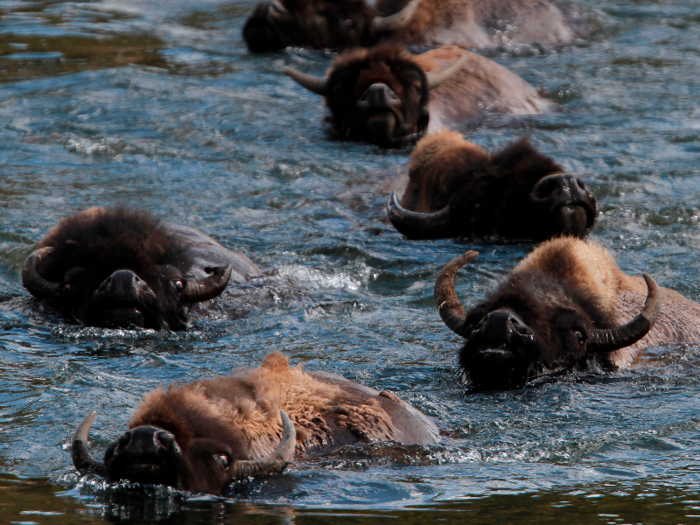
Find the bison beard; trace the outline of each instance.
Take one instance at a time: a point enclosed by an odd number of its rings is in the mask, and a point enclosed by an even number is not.
[[[445,132],[421,139],[412,155],[409,171],[409,182],[400,201],[394,191],[387,202],[387,213],[392,224],[410,239],[426,239],[461,237],[477,240],[503,242],[542,241],[554,236],[566,235],[584,237],[592,228],[597,216],[597,201],[580,178],[563,172],[562,168],[551,159],[537,152],[525,138],[491,155],[455,132]]]
[[[47,300],[71,318],[86,325],[125,328],[138,327],[179,330],[187,327],[187,315],[192,304],[216,297],[224,290],[231,274],[231,265],[207,267],[208,276],[197,280],[186,274],[190,269],[181,266],[189,259],[189,246],[176,236],[156,218],[145,212],[118,207],[113,209],[93,208],[63,220],[39,244],[37,248],[25,261],[22,271],[22,283],[37,298]]]
[[[282,472],[295,453],[301,456],[307,451],[318,451],[345,444],[392,440],[408,444],[435,444],[438,432],[433,422],[393,394],[372,390],[334,375],[317,372],[306,373],[299,367],[289,367],[288,360],[278,352],[267,356],[259,368],[235,372],[232,376],[191,383],[148,394],[129,424],[129,429],[106,449],[104,463],[92,457],[87,447],[88,433],[96,413],[89,414],[74,434],[72,448],[74,465],[82,474],[91,473],[106,477],[108,481],[128,480],[148,484],[163,484],[194,492],[222,493],[231,482],[238,479]]]
[[[620,272],[611,256],[602,248],[570,237],[550,241],[542,245],[520,264],[495,292],[466,313],[454,292],[454,276],[461,267],[476,258],[478,253],[471,251],[447,264],[437,279],[434,295],[439,314],[449,328],[467,340],[459,355],[462,368],[474,389],[510,388],[519,386],[543,373],[558,370],[583,370],[593,364],[608,369],[616,367],[615,352],[635,344],[651,330],[658,317],[661,303],[657,286],[650,276],[643,274],[649,291],[642,312],[622,326],[617,326],[615,304],[625,279],[632,279]]]

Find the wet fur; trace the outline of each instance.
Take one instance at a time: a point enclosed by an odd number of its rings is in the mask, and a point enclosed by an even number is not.
[[[632,365],[645,347],[700,341],[700,305],[671,290],[659,287],[662,304],[659,318],[648,334],[633,345],[602,356],[577,352],[575,346],[560,338],[556,330],[577,326],[582,330],[611,328],[627,322],[641,311],[646,295],[646,288],[641,278],[627,275],[620,270],[610,252],[602,246],[583,240],[568,237],[549,240],[540,245],[518,265],[498,288],[468,312],[465,326],[474,326],[489,312],[505,310],[515,314],[535,332],[540,347],[539,362],[532,361],[528,375],[533,376],[545,370],[562,367],[572,370],[585,369],[591,366],[611,369]],[[460,359],[464,367],[468,359],[468,342],[461,352]]]
[[[99,268],[101,274],[107,276],[117,269],[128,268],[141,275],[148,274],[153,266],[179,260],[183,249],[173,239],[166,229],[162,228],[160,220],[147,212],[120,207],[113,208],[91,208],[73,216],[65,218],[39,242],[38,248],[53,247],[54,251],[42,261],[39,271],[49,281],[62,282],[66,271],[74,267]]]
[[[231,376],[195,382],[180,386],[172,386],[167,390],[158,390],[146,396],[138,411],[129,424],[129,429],[146,424],[171,431],[184,448],[193,437],[235,436],[237,459],[255,458],[270,452],[277,445],[281,432],[280,408],[285,410],[297,427],[297,455],[335,445],[397,439],[402,421],[385,408],[384,403],[400,408],[407,404],[398,399],[394,400],[388,394],[379,400],[377,395],[363,394],[361,388],[349,387],[350,382],[341,379],[336,385],[320,376],[304,372],[300,366],[290,367],[287,358],[276,352],[266,357],[259,368],[235,373]]]
[[[448,46],[413,56],[397,45],[383,45],[370,49],[352,50],[342,53],[329,71],[329,78],[326,95],[326,103],[331,113],[331,121],[340,137],[356,140],[368,140],[362,134],[362,124],[356,103],[368,87],[380,81],[390,87],[402,101],[403,121],[400,136],[404,137],[413,134],[434,133],[455,127],[461,123],[480,119],[489,114],[533,115],[552,110],[556,105],[542,98],[533,87],[508,69],[486,58],[453,46]],[[464,56],[468,57],[466,64],[447,81],[429,93],[425,73],[437,70],[450,65]],[[413,86],[417,81],[421,85],[418,94]]]

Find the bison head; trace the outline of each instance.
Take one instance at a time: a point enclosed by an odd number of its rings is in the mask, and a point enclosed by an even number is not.
[[[135,483],[165,485],[192,492],[221,494],[231,482],[244,478],[260,476],[282,472],[292,459],[296,442],[296,432],[293,424],[285,412],[281,411],[282,435],[279,445],[272,453],[256,460],[238,458],[248,456],[244,449],[244,440],[218,421],[199,421],[197,430],[181,421],[170,421],[161,427],[145,425],[137,426],[124,433],[106,449],[104,463],[92,457],[87,446],[89,428],[96,417],[96,411],[89,414],[76,431],[72,440],[72,459],[77,470],[82,474],[94,473],[112,482],[127,480]]]
[[[347,52],[340,56],[326,77],[313,77],[288,67],[283,72],[308,90],[325,97],[333,125],[341,137],[353,140],[361,140],[385,147],[400,146],[425,132],[429,119],[427,105],[429,92],[447,80],[463,66],[468,55],[443,69],[427,73],[401,47],[385,45],[368,50],[356,50]]]
[[[187,327],[187,316],[192,304],[216,297],[226,288],[231,272],[230,266],[206,268],[210,276],[200,279],[190,279],[182,262],[187,260],[186,247],[165,229],[159,221],[147,213],[119,208],[93,208],[65,219],[40,242],[37,249],[26,259],[22,269],[22,283],[36,298],[48,300],[74,319],[86,325],[124,328],[135,327],[179,330]]]
[[[421,0],[413,0],[400,11],[390,16],[383,17],[363,0],[318,1],[302,0],[267,0],[257,4],[253,11],[246,21],[243,28],[243,37],[249,49],[254,52],[263,52],[283,49],[289,45],[310,47],[318,49],[337,49],[371,45],[380,37],[405,25],[410,19]]]
[[[466,313],[454,292],[454,275],[465,264],[477,257],[477,252],[470,251],[446,265],[439,275],[435,286],[434,295],[439,314],[447,327],[468,340],[460,353],[460,364],[473,386],[478,389],[509,388],[520,386],[544,372],[558,370],[579,370],[594,362],[610,367],[606,357],[610,352],[632,345],[647,334],[657,320],[660,304],[656,283],[649,275],[643,274],[648,290],[645,306],[639,315],[623,326],[613,327],[605,315],[600,312],[593,299],[571,283],[557,279],[541,271],[531,270],[513,274],[492,296]]]
[[[422,139],[412,157],[408,185],[400,202],[394,191],[387,202],[387,213],[392,224],[410,239],[430,239],[450,237],[461,237],[503,241],[532,241],[537,242],[561,235],[583,237],[592,229],[597,216],[597,200],[580,177],[567,173],[551,159],[542,155],[534,149],[527,139],[523,139],[492,155],[452,131]]]

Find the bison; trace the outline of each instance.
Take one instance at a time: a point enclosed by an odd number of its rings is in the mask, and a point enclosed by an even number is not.
[[[24,263],[21,274],[23,284],[35,298],[47,301],[72,320],[91,326],[181,330],[188,327],[187,318],[193,305],[220,295],[230,281],[244,282],[262,271],[243,254],[229,250],[197,230],[163,221],[146,212],[122,207],[100,208],[89,209],[63,220],[42,239]]]
[[[470,251],[447,264],[437,278],[434,294],[439,314],[448,327],[467,340],[459,355],[462,370],[475,389],[506,388],[517,387],[538,376],[556,371],[599,369],[611,370],[632,365],[646,347],[700,341],[700,305],[669,289],[658,287],[649,275],[643,274],[644,279],[627,275],[619,269],[609,251],[599,245],[576,238],[556,238],[543,243],[519,264],[496,290],[465,313],[454,291],[454,275],[461,267],[475,258],[478,253]]]
[[[278,352],[266,356],[259,368],[234,371],[232,375],[157,390],[146,395],[124,434],[106,448],[103,462],[93,458],[87,446],[88,432],[96,413],[89,414],[75,432],[72,442],[72,456],[75,467],[81,474],[94,473],[112,482],[121,480],[149,484],[161,484],[192,492],[221,494],[232,481],[282,472],[289,462],[310,452],[322,452],[341,445],[391,440],[407,444],[435,445],[439,434],[434,422],[393,393],[371,389],[330,373],[302,371],[301,366],[290,367],[287,358]]]
[[[552,159],[541,154],[525,138],[513,143],[502,150],[492,154],[454,132],[444,132],[421,139],[411,157],[408,182],[400,202],[394,190],[387,201],[387,212],[390,220],[397,230],[412,239],[430,239],[456,237],[495,242],[540,241],[563,235],[585,237],[593,226],[597,216],[597,201],[580,177],[567,173]]]
[[[258,3],[244,24],[243,37],[249,49],[254,52],[275,51],[291,45],[319,49],[341,49],[355,47],[369,47],[385,41],[409,45],[457,45],[464,47],[508,46],[516,44],[562,45],[572,42],[577,36],[560,9],[546,0],[379,0],[373,8],[364,0],[267,0]]]
[[[399,46],[385,45],[374,48],[347,51],[338,57],[325,77],[313,77],[286,66],[283,72],[305,88],[324,97],[331,114],[331,121],[340,138],[365,141],[384,147],[400,146],[414,140],[425,132],[432,133],[470,121],[478,120],[489,114],[535,115],[554,109],[557,105],[542,98],[533,87],[508,69],[486,58],[453,46],[447,46],[418,55],[411,55]]]

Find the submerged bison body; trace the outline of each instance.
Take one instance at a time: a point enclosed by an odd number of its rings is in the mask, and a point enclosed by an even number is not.
[[[91,208],[74,216],[62,219],[57,227],[50,231],[24,263],[22,270],[22,282],[33,296],[49,302],[71,319],[86,325],[124,328],[137,327],[178,330],[186,328],[189,311],[194,304],[214,298],[223,292],[229,281],[242,282],[261,273],[260,269],[242,254],[225,248],[209,237],[191,228],[162,221],[145,212],[123,208]]]
[[[493,45],[533,44],[550,45],[568,44],[575,39],[575,33],[559,9],[546,0],[379,0],[373,8],[365,0],[267,0],[257,4],[244,25],[243,36],[249,49],[255,52],[275,51],[291,45],[319,49],[340,49],[354,47],[367,47],[386,41],[408,45],[457,45],[463,47],[483,47]]]
[[[467,340],[460,354],[460,363],[470,383],[477,389],[516,387],[544,373],[562,370],[613,369],[632,365],[643,348],[678,343],[700,341],[700,305],[671,290],[657,287],[652,278],[644,273],[644,280],[624,274],[617,266],[611,254],[600,246],[573,238],[562,238],[546,241],[521,262],[492,294],[465,313],[455,294],[453,278],[457,270],[477,256],[476,252],[469,252],[447,264],[438,278],[435,287],[435,300],[440,316],[449,328]]]
[[[387,210],[390,221],[402,233],[412,239],[428,239],[459,237],[482,241],[503,242],[542,241],[554,236],[566,235],[584,238],[593,226],[597,216],[597,201],[581,178],[565,172],[556,162],[536,151],[526,138],[511,144],[502,150],[491,154],[454,132],[445,132],[421,139],[411,157],[408,183],[399,201],[395,190],[388,199]]]
[[[300,366],[290,368],[287,358],[276,352],[267,356],[259,368],[234,372],[231,376],[195,382],[149,393],[128,425],[128,430],[106,449],[104,461],[94,459],[87,448],[88,430],[96,414],[90,414],[75,433],[72,445],[74,466],[83,474],[92,472],[112,481],[126,480],[150,484],[162,484],[189,491],[220,494],[233,480],[281,472],[292,459],[314,451],[318,452],[342,445],[392,440],[406,444],[435,444],[439,431],[431,420],[395,395],[384,391],[380,392],[329,373],[303,371]]]
[[[426,132],[431,133],[455,127],[459,124],[481,119],[490,114],[525,116],[540,114],[556,107],[553,103],[542,98],[533,87],[508,69],[486,58],[452,46],[429,51],[420,55],[411,55],[398,46],[385,45],[370,49],[353,50],[341,54],[325,77],[313,77],[288,67],[283,71],[305,88],[324,97],[331,114],[331,122],[340,137],[352,140],[362,140],[385,147],[398,146],[414,140]]]

